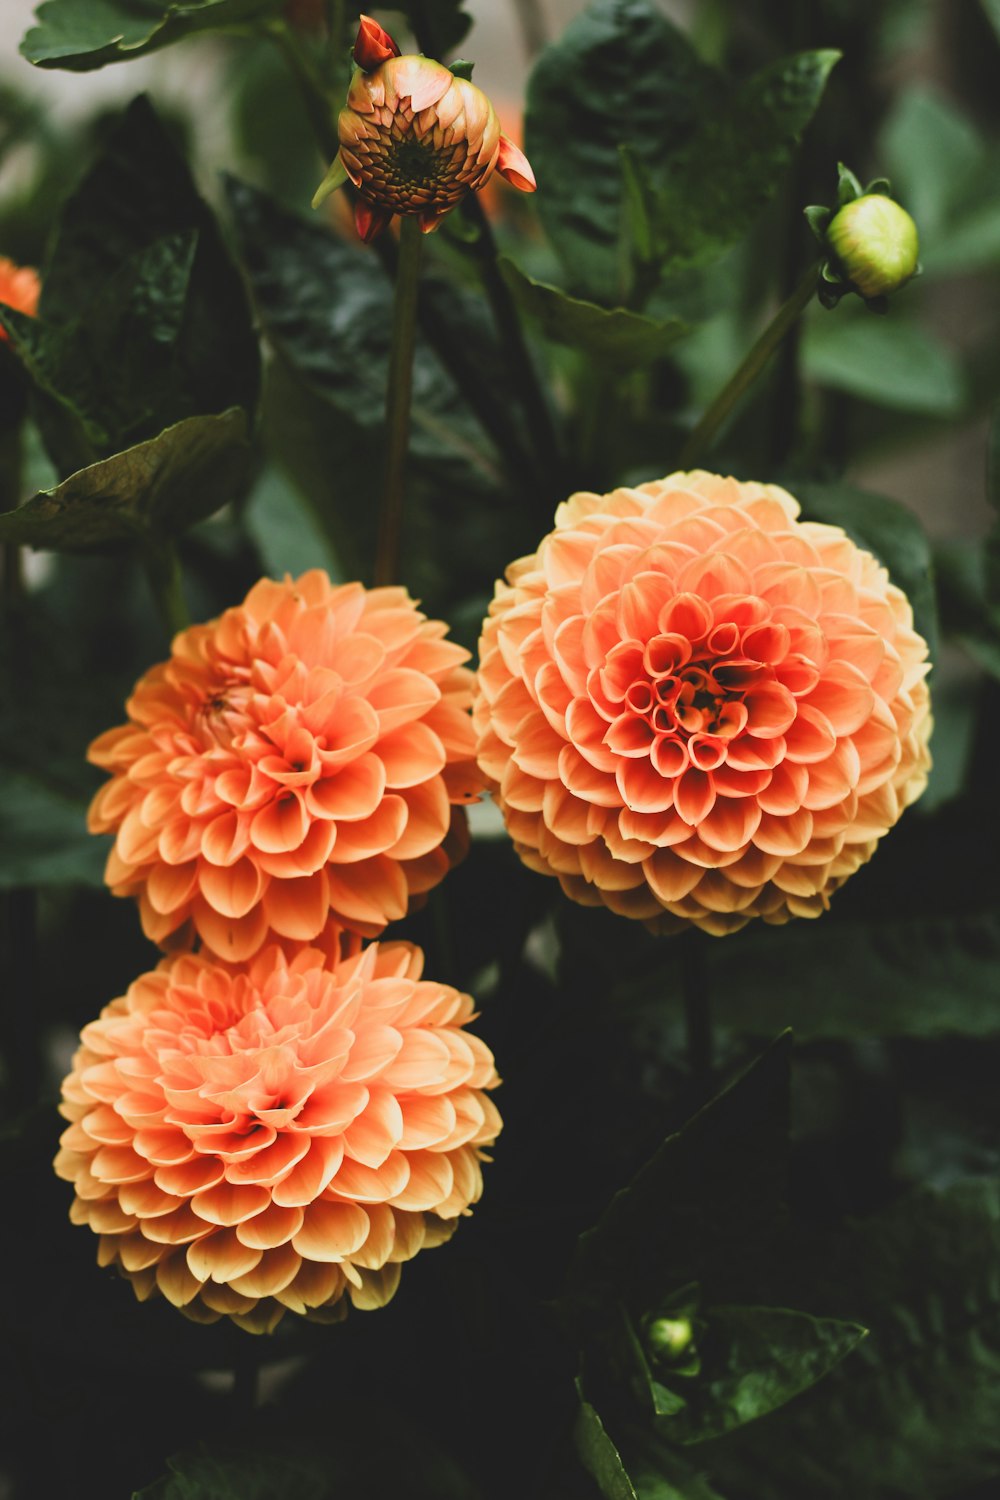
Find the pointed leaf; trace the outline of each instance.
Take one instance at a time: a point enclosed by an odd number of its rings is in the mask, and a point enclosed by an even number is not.
[[[26,33],[19,50],[28,61],[43,67],[84,71],[143,55],[197,32],[237,25],[281,12],[283,0],[85,0],[44,0],[35,13],[37,24]]]

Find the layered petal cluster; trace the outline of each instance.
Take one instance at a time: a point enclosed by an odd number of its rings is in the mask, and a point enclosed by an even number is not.
[[[572,899],[645,920],[661,932],[691,923],[717,935],[737,930],[756,915],[773,924],[818,913],[926,785],[930,723],[925,641],[915,632],[910,604],[877,561],[836,527],[800,521],[798,503],[780,488],[692,472],[605,495],[577,494],[562,506],[536,554],[511,565],[484,622],[475,716],[481,769],[490,777],[520,856],[531,868],[556,876]]]
[[[446,625],[425,619],[403,588],[334,587],[319,570],[282,582],[261,580],[240,606],[174,637],[171,658],[142,677],[127,705],[128,722],[101,735],[90,747],[89,758],[112,774],[90,805],[90,830],[115,834],[105,876],[115,894],[137,896],[145,934],[160,944],[189,945],[195,935],[221,957],[239,961],[259,950],[269,933],[301,942],[316,938],[332,914],[345,926],[370,937],[406,913],[410,899],[435,885],[464,850],[465,814],[455,806],[475,798],[482,783],[474,764],[474,736],[468,711],[473,681],[463,648],[445,640]]]
[[[502,1126],[486,1091],[498,1083],[491,1052],[464,1027],[474,1014],[471,998],[444,985],[421,980],[422,953],[407,943],[373,944],[344,958],[325,947],[271,944],[245,964],[226,964],[207,954],[168,956],[86,1027],[63,1091],[62,1112],[72,1122],[63,1135],[55,1170],[76,1187],[71,1217],[100,1235],[99,1263],[119,1266],[142,1301],[158,1292],[199,1323],[227,1315],[250,1332],[271,1331],[287,1309],[317,1321],[338,1321],[348,1307],[378,1308],[394,1295],[403,1261],[446,1240],[480,1194],[483,1153]]]
[[[483,188],[496,170],[522,191],[534,191],[535,179],[524,154],[502,133],[499,118],[490,99],[472,83],[456,76],[439,62],[420,56],[389,56],[370,71],[356,69],[345,106],[338,118],[339,164],[361,194],[356,207],[356,222],[362,238],[370,240],[383,229],[394,213],[418,215],[423,229],[428,231],[469,192]]]

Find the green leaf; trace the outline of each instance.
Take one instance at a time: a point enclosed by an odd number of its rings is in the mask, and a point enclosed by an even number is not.
[[[37,24],[24,36],[19,50],[28,61],[39,66],[84,71],[147,54],[197,32],[238,25],[281,12],[283,0],[82,0],[45,0],[36,11]]]
[[[990,539],[983,543],[959,539],[940,543],[935,553],[942,616],[945,632],[955,637],[979,666],[994,677],[1000,678],[1000,600],[995,581],[996,542]]]
[[[0,845],[4,852],[0,868],[0,889],[11,889],[19,886],[78,885],[101,887],[106,856],[105,844],[88,833],[86,825],[86,804],[77,802],[47,786],[33,775],[5,770],[0,808]]]
[[[420,48],[427,55],[439,59],[447,56],[464,40],[472,26],[472,19],[464,10],[465,0],[397,0],[392,8],[402,13],[410,24]]]
[[[915,515],[903,505],[887,497],[845,484],[809,481],[795,485],[806,519],[841,527],[857,544],[873,554],[888,570],[891,581],[906,594],[913,609],[915,626],[928,643],[931,661],[935,661],[938,644],[938,630],[933,561],[929,540]]]
[[[997,36],[998,42],[1000,42],[1000,0],[981,0],[981,5]]]
[[[738,90],[701,62],[688,41],[650,0],[596,0],[539,58],[528,85],[525,145],[539,181],[538,208],[548,233],[570,272],[572,290],[605,304],[623,300],[630,277],[620,233],[626,198],[634,198],[637,182],[653,210],[657,254],[670,272],[711,259],[745,233],[753,216],[772,195],[798,136],[812,115],[837,54],[825,51],[784,59]],[[625,146],[631,191],[627,190],[620,154]]]
[[[79,471],[52,489],[40,492],[20,507],[0,515],[1,541],[62,551],[86,551],[143,538],[146,534],[178,532],[209,515],[241,493],[248,477],[250,453],[245,413],[237,408],[219,415],[187,418],[158,436]]]
[[[252,416],[257,403],[260,367],[259,348],[243,283],[224,246],[213,215],[198,195],[187,166],[147,100],[139,97],[123,112],[96,161],[62,208],[54,248],[44,272],[39,318],[32,321],[5,311],[13,340],[43,390],[56,399],[46,407],[45,439],[63,475],[157,433],[183,418],[240,406]]]
[[[387,363],[391,336],[392,284],[372,254],[283,209],[259,191],[229,177],[227,195],[254,298],[267,336],[298,376],[373,437],[370,459],[380,463]],[[475,457],[481,435],[469,420],[457,388],[423,341],[419,341],[415,360],[412,417],[412,448],[418,458],[449,454]]]
[[[543,335],[553,342],[573,348],[606,366],[623,370],[642,367],[662,356],[688,329],[680,320],[657,321],[623,308],[606,309],[594,303],[573,297],[553,285],[536,280],[523,272],[507,257],[500,257],[500,268],[521,312],[534,321]]]
[[[764,1242],[776,1228],[783,1194],[788,1121],[790,1036],[787,1032],[678,1132],[668,1137],[627,1186],[616,1194],[597,1225],[580,1236],[568,1279],[571,1295],[586,1302],[611,1297],[641,1311],[658,1304],[662,1298],[694,1279],[707,1283],[732,1271],[754,1241]]]
[[[879,1215],[847,1232],[827,1233],[799,1258],[798,1277],[816,1300],[871,1330],[850,1360],[809,1393],[780,1412],[700,1450],[721,1482],[738,1484],[759,1500],[841,1500],[848,1494],[855,1500],[924,1500],[949,1495],[1000,1474],[1000,1428],[995,1420],[1000,1394],[1000,1185],[991,1180],[961,1183],[944,1192],[921,1191],[898,1201]]]
[[[685,1387],[686,1403],[684,1410],[660,1424],[664,1436],[684,1444],[697,1444],[756,1420],[778,1408],[820,1380],[855,1348],[867,1331],[857,1324],[780,1308],[737,1306],[721,1306],[705,1310],[706,1334],[698,1343],[702,1358],[701,1377]]]
[[[894,190],[916,221],[920,239],[920,259],[925,276],[971,273],[1000,263],[1000,163],[994,143],[983,140],[973,123],[950,103],[918,85],[901,92],[880,133],[878,161],[884,162],[892,177]]]
[[[802,133],[818,107],[830,73],[841,54],[831,49],[794,54],[764,69],[734,93],[726,89],[721,109],[717,98],[702,118],[693,141],[679,152],[658,195],[656,215],[657,236],[670,273],[711,260],[743,235],[776,190],[780,176],[792,161]]]
[[[849,314],[846,305],[830,313],[822,312],[807,321],[803,343],[803,362],[805,377],[819,384],[892,409],[926,413],[942,418],[952,417],[963,411],[966,400],[965,379],[953,353],[922,327],[893,318],[877,319],[863,310]]]
[[[584,1467],[595,1481],[602,1495],[608,1500],[638,1500],[637,1492],[626,1472],[621,1456],[605,1429],[595,1408],[583,1398],[581,1390],[580,1405],[574,1428],[574,1441],[577,1453]]]
[[[133,1500],[328,1500],[332,1493],[320,1460],[314,1455],[303,1457],[287,1453],[271,1455],[258,1452],[204,1448],[168,1458],[169,1475],[134,1493]]]

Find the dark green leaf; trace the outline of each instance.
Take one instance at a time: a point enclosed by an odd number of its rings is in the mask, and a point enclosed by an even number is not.
[[[964,375],[953,353],[934,336],[919,326],[895,318],[875,319],[863,309],[848,313],[846,304],[832,313],[821,313],[807,322],[803,346],[805,376],[816,383],[889,408],[946,417],[962,412],[967,400]]]
[[[998,569],[996,560],[997,546],[994,533],[985,543],[962,540],[940,543],[935,553],[943,627],[962,644],[976,663],[992,676],[1000,678],[1000,600],[994,580]]]
[[[209,515],[241,493],[247,480],[250,453],[245,412],[236,409],[219,415],[188,418],[147,441],[77,472],[53,489],[39,493],[17,509],[0,515],[0,540],[61,551],[91,550],[142,537],[149,532],[176,532]]]
[[[644,1310],[692,1279],[707,1282],[733,1268],[733,1258],[745,1257],[750,1244],[775,1232],[783,1192],[788,1119],[789,1034],[784,1035],[677,1133],[669,1137],[626,1187],[616,1194],[598,1224],[580,1237],[569,1276],[573,1296],[626,1298],[630,1307]]]
[[[370,461],[380,461],[387,364],[391,332],[392,284],[373,255],[284,210],[250,186],[228,178],[228,198],[257,307],[267,335],[298,376],[366,431],[371,442]],[[469,421],[459,393],[431,351],[421,341],[415,359],[412,419],[414,451],[418,457],[440,456],[443,451],[492,462],[485,454],[477,455],[478,431]]]
[[[686,325],[678,320],[657,321],[622,308],[607,309],[569,295],[556,287],[528,276],[505,256],[500,262],[502,272],[522,313],[534,321],[543,335],[553,342],[574,348],[607,367],[624,370],[641,367],[659,358],[687,331]]]
[[[45,434],[63,475],[157,433],[179,419],[240,406],[252,416],[259,389],[259,349],[243,284],[224,247],[213,215],[197,194],[188,168],[147,101],[140,97],[130,105],[109,135],[100,156],[63,207],[53,252],[45,269],[39,319],[30,321],[5,312],[16,342],[43,389],[56,399],[65,419],[62,431]]]
[[[632,189],[640,181],[651,205],[657,255],[668,272],[709,260],[745,233],[754,215],[772,195],[798,137],[815,110],[836,52],[807,53],[781,61],[737,90],[700,62],[687,40],[649,0],[596,0],[539,59],[529,84],[526,129],[527,150],[539,179],[538,211],[570,273],[572,288],[605,305],[623,301],[630,277],[620,235],[626,192],[620,150],[626,146]]]
[[[661,1433],[670,1440],[688,1444],[699,1443],[756,1420],[778,1408],[820,1380],[855,1348],[866,1332],[857,1324],[780,1308],[733,1306],[721,1306],[705,1310],[706,1334],[698,1341],[702,1359],[701,1376],[685,1388],[685,1409],[661,1423]]]
[[[453,51],[466,37],[472,25],[472,18],[464,11],[464,0],[397,0],[392,8],[402,13],[408,21],[421,50],[429,56],[443,58]]]
[[[20,50],[30,62],[46,67],[86,71],[114,62],[141,56],[197,32],[240,24],[280,12],[284,0],[83,0],[45,0],[36,11],[37,24],[24,36]]]
[[[810,481],[795,485],[806,518],[843,528],[856,543],[875,555],[887,569],[891,579],[907,596],[913,609],[915,626],[928,643],[931,661],[937,656],[938,635],[933,562],[929,541],[915,515],[903,505],[887,497],[841,483],[829,484]]]
[[[4,852],[0,864],[0,889],[29,886],[80,884],[98,887],[102,885],[106,850],[103,842],[86,832],[86,804],[75,802],[27,774],[6,771],[3,777],[3,794],[0,798],[0,847]]]
[[[626,1471],[620,1455],[607,1433],[595,1408],[583,1398],[581,1393],[580,1405],[574,1429],[574,1439],[576,1450],[582,1464],[595,1481],[602,1495],[608,1500],[638,1500],[637,1493]]]
[[[678,151],[691,140],[710,99],[717,103],[717,76],[698,59],[686,38],[647,0],[597,0],[539,57],[528,85],[525,131],[527,153],[539,180],[538,207],[547,231],[569,271],[572,287],[606,305],[622,301],[628,275],[619,239],[624,197],[620,148],[628,145],[634,165],[654,182],[665,151]]]
[[[909,1196],[852,1231],[827,1235],[799,1259],[798,1276],[817,1302],[864,1324],[871,1332],[849,1361],[787,1409],[701,1450],[722,1483],[739,1483],[758,1500],[841,1500],[848,1494],[855,1500],[925,1500],[950,1494],[1000,1473],[1000,1428],[995,1420],[1000,1394],[1000,1192],[996,1181],[960,1183],[943,1193],[924,1191]]]

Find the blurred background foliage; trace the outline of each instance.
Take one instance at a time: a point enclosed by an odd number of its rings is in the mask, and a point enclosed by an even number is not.
[[[84,1493],[158,1500],[322,1500],[343,1495],[673,1500],[986,1499],[1000,1474],[1000,1095],[1000,927],[995,750],[1000,727],[1000,443],[988,479],[989,419],[1000,395],[1000,10],[994,0],[695,0],[670,12],[647,0],[600,0],[561,30],[582,6],[480,5],[474,27],[460,0],[419,0],[376,16],[432,51],[471,54],[513,133],[521,129],[540,181],[535,201],[496,189],[429,240],[417,362],[404,581],[472,649],[495,576],[541,537],[565,494],[669,473],[691,426],[814,253],[801,208],[834,199],[838,159],[865,179],[884,172],[920,227],[923,274],[877,319],[851,298],[831,314],[813,306],[710,454],[710,468],[787,484],[812,516],[846,526],[908,591],[934,650],[935,768],[928,793],[819,922],[743,932],[724,941],[656,940],[606,912],[580,911],[519,865],[490,809],[477,809],[469,861],[406,925],[436,977],[472,990],[503,1076],[504,1131],[482,1203],[448,1249],[413,1263],[390,1310],[331,1329],[283,1325],[265,1343],[233,1329],[193,1327],[98,1268],[49,1166],[59,1128],[53,1105],[80,1027],[156,958],[129,907],[102,892],[103,849],[85,833],[88,740],[118,719],[131,684],[168,646],[153,600],[175,540],[192,618],[218,614],[260,575],[323,565],[337,578],[367,577],[373,550],[394,245],[360,249],[339,201],[310,214],[329,129],[316,79],[345,83],[351,15],[331,4],[344,36],[328,43],[313,6],[268,0],[46,0],[21,59],[0,78],[0,252],[44,268],[39,320],[0,311],[0,474],[5,552],[0,723],[3,974],[0,1162],[5,1210],[0,1496]],[[44,69],[104,69],[122,102],[146,86],[153,99],[66,114],[35,82]],[[681,991],[699,973],[716,1030],[712,1057],[686,1032]],[[242,1402],[249,1365],[264,1365],[260,1411]]]

